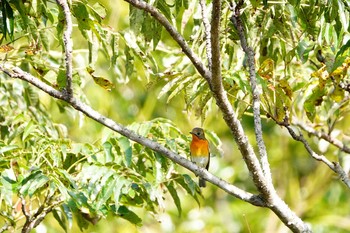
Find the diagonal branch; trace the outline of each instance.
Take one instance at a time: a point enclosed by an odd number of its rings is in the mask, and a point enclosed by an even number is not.
[[[311,134],[330,143],[338,148],[342,151],[346,153],[350,154],[350,147],[347,146],[341,141],[336,138],[335,138],[328,134],[316,130],[312,127],[307,125],[300,122],[295,123],[295,125],[299,127],[303,130],[310,134]]]
[[[65,88],[68,98],[70,98],[73,96],[72,81],[72,75],[73,69],[72,60],[73,46],[73,42],[71,38],[73,25],[72,23],[72,19],[70,11],[69,6],[66,0],[56,0],[57,3],[62,7],[65,18],[66,24],[66,28],[64,32],[64,37],[63,39],[65,51],[66,76],[66,86]]]
[[[212,58],[211,39],[210,29],[211,30],[210,24],[208,18],[208,14],[205,0],[200,0],[199,2],[201,7],[201,11],[202,19],[204,27],[204,31],[206,43],[206,51],[208,63],[209,70],[211,71],[212,69]]]
[[[243,24],[240,18],[240,8],[242,7],[243,1],[240,1],[235,8],[233,16],[232,15],[231,20],[238,32],[240,38],[242,49],[246,53],[247,57],[248,64],[249,70],[250,84],[252,89],[253,99],[253,104],[254,124],[256,139],[260,156],[261,163],[263,171],[268,183],[272,188],[272,180],[269,162],[268,163],[268,158],[265,144],[263,139],[261,118],[260,115],[260,100],[261,90],[258,86],[257,83],[255,67],[255,54],[253,49],[248,45],[243,26]]]
[[[120,124],[104,116],[87,105],[74,98],[68,98],[60,92],[28,73],[17,67],[6,69],[0,63],[0,69],[12,78],[18,78],[31,84],[55,98],[60,99],[65,101],[77,110],[83,113],[88,117],[132,140],[144,146],[162,154],[174,162],[184,167],[207,180],[233,196],[256,206],[267,207],[265,200],[259,195],[255,195],[245,191],[227,182],[212,174],[205,169],[199,167],[185,158],[171,151],[162,145],[154,141],[139,135]]]
[[[330,169],[334,171],[348,188],[350,188],[350,180],[348,176],[338,162],[332,162],[327,159],[324,155],[320,155],[315,152],[311,147],[304,137],[302,133],[299,133],[299,135],[296,134],[292,128],[288,123],[288,119],[283,122],[282,122],[277,123],[285,127],[294,140],[299,141],[304,144],[304,146],[307,151],[311,156],[313,158],[326,164]]]
[[[156,19],[168,32],[171,36],[178,44],[182,49],[183,51],[190,60],[197,70],[201,75],[203,77],[207,80],[209,80],[211,76],[210,71],[204,66],[202,62],[198,57],[191,49],[188,45],[184,38],[182,36],[176,29],[168,20],[165,16],[158,11],[158,9],[141,0],[124,0],[129,3],[135,7],[143,10],[147,12],[152,15],[152,17]]]

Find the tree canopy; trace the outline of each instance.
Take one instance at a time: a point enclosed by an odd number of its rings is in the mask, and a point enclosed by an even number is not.
[[[346,232],[350,230],[349,216],[350,162],[349,132],[350,88],[350,4],[347,0],[317,1],[290,0],[282,1],[222,1],[156,0],[94,1],[84,0],[28,1],[2,0],[0,18],[0,232],[29,231],[41,227],[50,232],[70,232],[76,229],[100,232],[105,231],[218,232],[284,232],[288,229],[294,232]],[[190,130],[197,126],[203,127],[210,142],[211,164],[208,172],[189,161]],[[208,181],[206,189],[198,187],[196,175]]]

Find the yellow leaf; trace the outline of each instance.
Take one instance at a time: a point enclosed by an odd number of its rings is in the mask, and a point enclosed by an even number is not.
[[[0,53],[6,53],[14,49],[15,48],[9,45],[1,45],[0,48]]]
[[[34,48],[30,48],[26,50],[25,51],[26,55],[31,56],[37,54],[37,50]]]
[[[273,78],[274,66],[274,61],[272,59],[268,58],[262,63],[258,71],[258,74],[263,78],[268,80]]]
[[[102,77],[98,77],[91,75],[93,78],[96,84],[97,84],[103,88],[108,91],[110,91],[115,87],[113,83],[112,83],[108,80]]]
[[[88,66],[87,68],[86,66],[86,70],[90,75],[95,71],[92,67]]]
[[[289,84],[287,80],[285,79],[280,79],[282,80],[278,80],[279,86],[289,98],[290,99],[292,99],[293,92],[292,89]]]

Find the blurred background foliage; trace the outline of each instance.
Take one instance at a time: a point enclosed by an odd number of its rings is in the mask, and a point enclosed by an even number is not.
[[[255,207],[233,198],[211,184],[200,193],[194,175],[151,151],[122,137],[27,84],[1,75],[0,80],[0,125],[1,129],[0,150],[0,224],[10,232],[19,230],[25,221],[21,208],[21,196],[33,212],[43,206],[58,205],[35,230],[38,232],[68,232],[83,230],[90,232],[282,232],[289,231],[270,210]],[[310,158],[303,146],[291,139],[287,132],[273,121],[282,121],[287,116],[292,123],[301,122],[341,140],[347,145],[349,141],[349,70],[349,18],[350,4],[346,1],[252,1],[245,2],[242,18],[245,25],[248,42],[255,50],[258,77],[263,90],[262,101],[264,137],[267,145],[274,183],[279,194],[301,218],[312,225],[314,232],[346,232],[350,231],[348,190],[326,166]],[[245,165],[214,101],[206,83],[161,25],[144,12],[132,7],[124,1],[85,1],[72,1],[74,56],[74,94],[101,113],[162,144],[184,156],[188,156],[189,131],[196,126],[203,126],[212,142],[213,155],[210,172],[250,192],[257,193]],[[20,67],[58,90],[64,88],[65,78],[62,34],[64,27],[63,14],[55,2],[43,0],[16,1],[4,0],[1,4],[0,26],[1,30],[0,50],[1,62]],[[231,13],[227,2],[223,2],[220,40],[222,51],[222,72],[225,89],[250,139],[254,142],[250,87],[245,55],[240,49],[238,35],[229,20]],[[198,1],[177,0],[171,1],[158,0],[149,2],[160,10],[184,37],[193,51],[206,61],[204,31]],[[309,135],[308,140],[313,148],[333,161],[339,161],[348,172],[350,168],[350,156],[325,141]]]

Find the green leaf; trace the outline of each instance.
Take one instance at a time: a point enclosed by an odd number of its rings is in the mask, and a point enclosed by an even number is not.
[[[297,50],[299,57],[304,64],[308,59],[309,53],[313,50],[313,46],[312,44],[308,44],[305,40],[298,42]]]
[[[170,8],[168,4],[165,0],[156,0],[155,4],[154,4],[164,15],[170,22],[172,21]]]
[[[66,73],[64,69],[59,69],[59,72],[58,72],[56,81],[59,89],[64,89],[62,88],[66,87]]]
[[[62,212],[57,209],[54,208],[52,211],[54,217],[59,224],[66,233],[68,232],[68,229],[66,219],[63,214]]]
[[[349,25],[349,12],[350,12],[349,10],[345,10],[344,3],[340,0],[337,1],[338,5],[338,16],[340,19],[342,26],[345,30],[348,29]],[[349,2],[347,2],[347,6],[349,7]]]
[[[5,39],[8,34],[10,38],[12,40],[13,40],[14,24],[14,16],[13,11],[8,1],[1,1],[0,4],[1,4],[2,16],[2,33],[5,37]]]
[[[118,139],[118,143],[125,157],[126,165],[128,167],[130,167],[132,160],[132,149],[131,144],[129,139],[125,137],[122,137]]]
[[[98,210],[104,205],[106,205],[107,201],[112,195],[114,193],[115,187],[117,180],[113,176],[108,180],[109,181],[104,184],[95,204],[97,210],[98,208]]]
[[[46,51],[50,51],[50,44],[47,31],[43,30],[40,30],[40,32],[39,30],[40,40],[43,46]]]
[[[1,154],[11,151],[15,150],[19,148],[19,146],[15,145],[9,145],[5,146],[1,146],[0,149],[0,154]]]
[[[178,211],[179,215],[180,218],[182,213],[181,203],[180,199],[177,193],[177,191],[174,186],[174,182],[170,182],[170,183],[166,185],[167,188],[173,199]]]
[[[104,19],[107,15],[107,13],[106,8],[100,3],[99,2],[95,3],[92,7],[92,10],[102,19]]]
[[[27,137],[36,129],[37,125],[36,124],[35,125],[33,121],[29,121],[29,122],[25,128],[23,133],[22,140],[22,141],[26,141]]]
[[[146,14],[143,10],[137,8],[130,5],[129,11],[130,11],[129,16],[130,24],[130,28],[135,32],[133,33],[138,34],[141,30],[143,23],[147,15]]]
[[[183,175],[173,175],[173,177],[172,178],[186,190],[188,194],[190,194],[196,201],[198,205],[200,204],[196,191],[199,190],[199,189],[197,185],[192,179],[189,175],[185,174],[181,174]]]
[[[86,4],[82,2],[78,1],[73,1],[72,6],[72,12],[75,18],[77,19],[78,23],[78,27],[82,34],[88,41],[92,42],[90,37],[88,36],[87,31],[91,29],[91,25],[92,25],[89,13],[86,7]]]
[[[312,92],[307,98],[304,104],[304,109],[309,120],[312,122],[314,121],[316,114],[316,107],[319,106],[320,106],[323,101],[323,97],[325,94],[325,90],[323,89],[321,90],[317,85],[312,91]]]
[[[104,144],[102,145],[104,149],[106,159],[105,160],[106,164],[107,163],[114,161],[114,156],[112,150],[113,147],[111,143],[109,142],[104,142],[106,143],[102,143]]]
[[[205,131],[206,137],[208,139],[210,147],[210,152],[211,156],[216,156],[223,157],[224,152],[223,151],[222,147],[222,143],[220,139],[215,132],[211,131]]]
[[[125,66],[126,72],[125,72],[127,77],[131,77],[132,73],[133,75],[134,67],[134,58],[131,54],[130,51],[131,51],[129,47],[125,47],[124,51],[126,58],[126,64]]]
[[[121,217],[138,226],[141,226],[142,224],[142,219],[137,216],[134,212],[130,211],[127,207],[123,206],[120,206],[117,211],[117,214]]]
[[[16,191],[18,186],[17,181],[16,175],[14,170],[11,168],[9,169],[5,169],[5,170],[1,172],[0,181],[0,201],[4,200],[4,203],[9,206],[12,206],[13,204],[13,196]]]
[[[38,170],[37,170],[35,171],[34,171],[28,176],[22,180],[21,185],[20,192],[23,196],[27,196],[28,195],[31,197],[36,193],[40,191],[40,187],[41,188],[49,181],[48,177],[43,174],[42,171]]]
[[[124,187],[129,185],[132,183],[124,178],[124,177],[121,176],[117,178],[117,181],[114,187],[114,199],[116,208],[120,207],[119,206],[119,201],[120,197],[123,192],[122,191]]]

